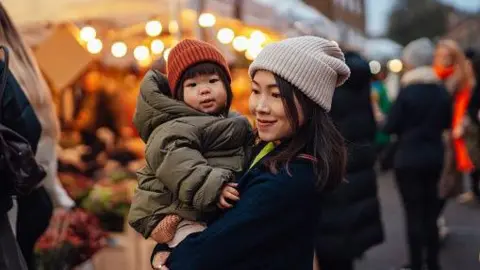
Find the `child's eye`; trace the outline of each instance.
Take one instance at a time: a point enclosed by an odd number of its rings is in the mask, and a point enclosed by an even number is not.
[[[219,79],[215,78],[214,79],[210,79],[209,81],[211,84],[215,83],[219,81]]]
[[[282,96],[278,93],[272,93],[271,96],[275,98],[279,98]]]
[[[198,84],[194,83],[190,83],[185,86],[187,87],[194,87]]]

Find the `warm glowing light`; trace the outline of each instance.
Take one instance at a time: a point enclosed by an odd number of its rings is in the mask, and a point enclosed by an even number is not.
[[[253,60],[259,55],[263,48],[260,45],[256,44],[250,44],[250,45],[246,51],[245,54],[246,58],[250,60]]]
[[[157,39],[158,40],[153,40],[151,44],[150,48],[153,54],[157,54],[157,55],[162,53],[165,48],[165,46],[163,42],[161,40]]]
[[[174,34],[178,32],[179,30],[179,26],[177,21],[173,20],[169,22],[168,29],[170,33]]]
[[[237,36],[233,41],[233,46],[235,50],[240,51],[238,52],[244,51],[248,48],[249,44],[249,40],[244,36]]]
[[[378,74],[381,70],[381,64],[377,61],[374,60],[369,62],[370,70],[372,74]]]
[[[148,47],[141,45],[142,46],[137,46],[134,50],[134,58],[139,61],[144,61],[150,57],[150,53]]]
[[[126,55],[127,51],[127,45],[123,42],[114,42],[116,43],[112,44],[111,51],[113,56],[119,58],[123,57]]]
[[[145,30],[148,36],[154,37],[157,36],[161,34],[163,29],[162,26],[162,25],[159,21],[153,20],[151,21],[149,21],[145,26]]]
[[[228,44],[232,42],[235,36],[234,31],[231,29],[227,28],[223,28],[219,30],[217,34],[217,39],[223,44]]]
[[[87,49],[90,53],[95,54],[101,53],[103,46],[102,42],[98,39],[91,39],[87,44]]]
[[[90,26],[84,26],[80,31],[80,39],[86,42],[88,42],[96,38],[97,33],[96,32],[95,28],[94,28]]]
[[[216,21],[216,19],[214,15],[210,13],[204,13],[200,15],[198,21],[200,26],[203,27],[211,27],[215,25]]]
[[[258,44],[262,44],[266,41],[266,37],[264,33],[258,30],[257,30],[253,32],[252,33],[250,37],[251,41]]]
[[[390,70],[391,71],[397,73],[402,71],[403,67],[403,63],[398,59],[393,59],[388,62],[388,67]]]
[[[166,50],[165,48],[164,55],[164,60],[167,61],[168,61],[169,53],[170,55],[171,48],[167,48]]]

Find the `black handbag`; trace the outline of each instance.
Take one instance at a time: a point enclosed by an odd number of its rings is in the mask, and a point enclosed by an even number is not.
[[[33,191],[42,181],[46,175],[44,168],[35,160],[35,155],[28,141],[22,136],[13,130],[3,124],[3,98],[6,86],[9,71],[8,66],[9,59],[8,54],[8,49],[1,45],[0,48],[4,51],[5,63],[5,67],[0,77],[0,172],[2,181],[8,181],[7,184],[12,191],[13,189],[13,195],[27,195]]]

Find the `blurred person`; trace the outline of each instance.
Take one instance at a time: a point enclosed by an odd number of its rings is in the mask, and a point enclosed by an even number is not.
[[[321,270],[347,270],[354,269],[354,261],[370,248],[381,243],[384,239],[384,235],[380,212],[380,205],[377,195],[377,185],[374,167],[376,156],[375,144],[376,124],[371,102],[371,76],[368,62],[355,52],[347,51],[345,55],[346,63],[351,71],[351,76],[344,84],[335,90],[330,114],[334,123],[346,141],[348,158],[347,162],[346,181],[332,192],[324,194],[321,204],[319,223],[317,229],[316,252]]]
[[[28,141],[34,152],[36,152],[42,128],[36,115],[24,92],[18,82],[6,66],[2,56],[2,60],[0,60],[0,71],[2,83],[3,83],[3,74],[7,71],[5,88],[0,90],[4,94],[0,95],[1,124],[6,127],[16,132]],[[15,193],[13,187],[8,183],[7,179],[0,180],[0,269],[13,270],[26,270],[27,266],[21,251],[15,238],[14,232],[15,224],[10,224],[7,212],[14,206],[12,195]],[[0,3],[0,11],[4,10]]]
[[[409,263],[401,269],[421,270],[426,265],[429,270],[440,270],[439,259],[439,237],[437,225],[437,219],[443,203],[438,194],[438,186],[444,162],[444,145],[442,136],[444,131],[450,127],[451,117],[451,98],[431,66],[433,57],[434,45],[426,37],[410,42],[404,49],[403,56],[405,72],[401,79],[401,88],[388,116],[384,129],[387,133],[398,135],[398,145],[394,160],[395,178],[402,198],[406,222]]]
[[[469,153],[475,166],[475,170],[471,173],[470,182],[470,190],[460,196],[460,202],[465,203],[473,201],[480,202],[480,166],[479,162],[480,146],[480,92],[480,87],[479,83],[480,77],[480,56],[474,49],[468,49],[464,52],[467,59],[468,66],[471,71],[472,76],[474,76],[474,86],[472,90],[472,93],[468,107],[468,117],[467,119],[469,128],[466,129],[466,142]]]
[[[43,233],[47,229],[54,205],[64,209],[71,208],[75,204],[69,197],[58,180],[57,173],[57,156],[56,149],[59,137],[59,128],[55,109],[49,88],[41,74],[32,52],[24,42],[3,6],[0,4],[0,43],[10,48],[10,69],[29,101],[40,123],[42,132],[38,144],[38,150],[36,154],[37,161],[46,168],[47,175],[42,184],[28,196],[18,197],[18,215],[15,219],[17,212],[15,208],[11,210],[12,220],[16,219],[17,239],[29,269],[35,269],[34,254],[34,246],[37,240]],[[36,143],[31,147],[37,147]]]
[[[371,93],[375,118],[378,123],[384,122],[386,116],[390,110],[392,102],[390,100],[387,89],[384,82],[386,78],[386,71],[383,66],[381,70],[378,74],[373,74],[372,89],[372,93]],[[390,141],[389,135],[379,130],[376,135],[375,142],[378,152],[380,152]]]
[[[463,192],[463,175],[475,172],[475,165],[469,152],[467,146],[467,140],[465,130],[468,125],[467,116],[468,107],[474,82],[474,77],[470,66],[463,52],[455,41],[451,40],[441,40],[437,45],[435,50],[433,66],[437,77],[440,78],[446,87],[452,98],[452,108],[451,131],[445,137],[446,152],[445,153],[445,164],[441,179],[439,192],[441,197],[446,199],[458,196]],[[441,238],[445,239],[449,232],[445,220],[442,216],[439,220]],[[474,179],[477,176],[473,175]]]

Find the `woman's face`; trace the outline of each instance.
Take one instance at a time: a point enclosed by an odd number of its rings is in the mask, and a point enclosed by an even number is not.
[[[436,49],[434,57],[434,66],[437,66],[448,67],[453,65],[453,57],[450,51],[446,47],[442,46],[438,46]]]
[[[293,133],[293,129],[288,117],[286,111],[279,88],[276,82],[274,75],[270,72],[261,70],[256,72],[254,77],[252,80],[252,92],[249,99],[249,107],[250,111],[255,117],[255,124],[258,130],[258,135],[262,141],[271,142],[284,139],[291,137]],[[299,124],[302,125],[304,121],[303,114],[297,99],[294,100],[299,117]]]

